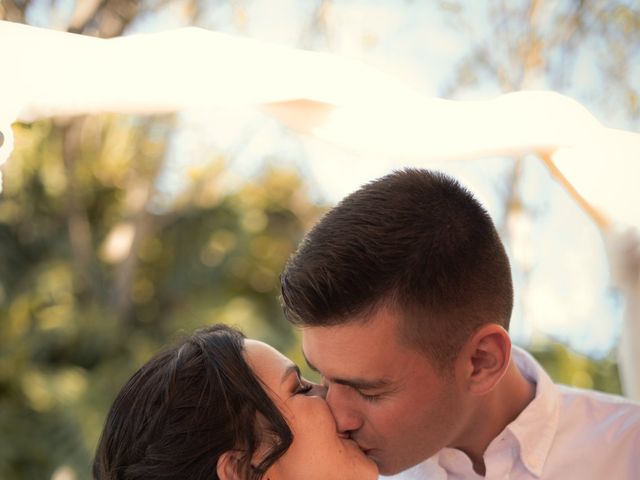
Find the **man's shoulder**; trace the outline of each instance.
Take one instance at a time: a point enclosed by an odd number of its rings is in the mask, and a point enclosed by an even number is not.
[[[640,413],[640,403],[631,399],[618,395],[599,391],[580,388],[560,384],[556,384],[561,397],[563,407],[568,408],[587,408],[595,410],[610,411],[624,411],[630,414],[636,414]]]
[[[560,422],[566,427],[592,430],[599,427],[603,432],[625,432],[640,439],[640,403],[624,397],[602,392],[566,386],[558,385],[561,403]]]
[[[545,467],[551,478],[557,478],[566,473],[566,465],[573,465],[572,473],[578,478],[612,478],[629,479],[636,478],[640,468],[640,404],[627,398],[606,393],[558,385],[560,397],[560,411],[558,427],[550,454]]]

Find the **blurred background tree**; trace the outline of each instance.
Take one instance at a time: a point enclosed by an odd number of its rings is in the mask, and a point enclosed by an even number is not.
[[[189,167],[183,188],[169,193],[160,188],[173,160],[171,140],[177,121],[173,115],[144,118],[107,115],[97,117],[61,118],[16,126],[17,147],[5,170],[5,191],[0,198],[0,479],[54,479],[58,480],[89,479],[89,464],[108,406],[125,379],[162,345],[202,324],[221,321],[240,326],[248,335],[264,339],[302,364],[297,336],[283,319],[277,300],[279,271],[305,232],[328,206],[311,192],[303,157],[295,167],[288,167],[264,154],[256,173],[237,178],[227,169],[241,154],[244,140],[233,150],[208,150],[207,159]],[[466,38],[456,64],[436,92],[454,99],[485,89],[497,93],[529,87],[551,88],[579,99],[598,91],[601,104],[624,113],[624,122],[638,122],[638,79],[631,74],[639,51],[637,7],[625,2],[579,1],[540,2],[536,1],[488,1],[481,10],[493,27],[479,31],[473,22],[479,7],[467,2],[441,1],[431,2],[445,24]],[[161,23],[166,10],[179,11],[181,22],[236,33],[246,31],[259,2],[137,1],[54,2],[2,0],[0,18],[102,37],[118,36],[155,19]],[[620,392],[614,354],[594,359],[574,352],[549,337],[529,347],[557,381],[612,392]],[[302,18],[294,43],[300,47],[339,52],[343,25],[350,20],[336,13],[339,1],[299,2]],[[505,213],[498,223],[506,242],[511,242],[513,217],[540,215],[539,205],[528,202],[521,191],[528,159],[517,159],[495,183]],[[373,22],[356,28],[353,42],[362,57],[393,44]],[[584,82],[579,64],[585,49],[595,49],[595,82],[576,94],[572,86]],[[396,1],[397,14],[419,23],[425,12],[416,2]],[[514,266],[525,280],[534,266],[517,258]],[[379,3],[363,1],[353,6],[366,14]],[[604,95],[598,85],[610,86]]]
[[[192,172],[192,183],[177,198],[162,204],[154,194],[154,183],[165,159],[166,133],[172,119],[136,120],[107,116],[72,120],[79,147],[71,162],[63,162],[68,124],[58,120],[18,127],[22,144],[6,172],[6,187],[0,207],[2,298],[0,305],[0,477],[4,479],[49,478],[54,470],[64,464],[88,479],[88,467],[107,408],[125,379],[163,345],[183,333],[208,323],[225,322],[239,326],[248,334],[263,338],[284,351],[296,355],[297,338],[283,319],[277,299],[279,270],[321,208],[305,197],[303,184],[295,171],[266,167],[257,178],[247,180],[231,193],[224,185],[224,158],[211,159],[206,168]]]
[[[105,116],[57,119],[16,126],[17,147],[10,166],[5,170],[6,186],[0,204],[0,479],[90,478],[89,467],[107,409],[124,381],[162,345],[201,325],[223,321],[238,326],[253,336],[260,336],[284,351],[296,351],[296,337],[283,319],[277,299],[279,270],[321,208],[306,198],[304,185],[295,171],[265,167],[255,178],[245,179],[231,191],[226,185],[225,164],[229,159],[213,151],[205,167],[190,171],[190,182],[180,194],[166,200],[156,187],[167,161],[169,138],[175,122],[171,116],[150,118]],[[106,37],[117,36],[165,3],[124,1],[76,2],[66,31]],[[33,14],[37,23],[55,25],[62,6],[53,3],[47,10],[36,2],[2,2],[3,19],[24,22]]]

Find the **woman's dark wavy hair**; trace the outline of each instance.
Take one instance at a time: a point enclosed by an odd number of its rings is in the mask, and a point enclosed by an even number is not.
[[[293,440],[292,432],[278,409],[270,399],[243,356],[244,335],[236,329],[223,325],[215,325],[195,332],[176,345],[156,355],[133,375],[118,394],[107,417],[93,464],[93,475],[96,480],[199,479],[218,479],[216,468],[219,457],[226,451],[236,450],[245,451],[242,476],[248,479],[261,479],[268,468],[287,451]],[[269,440],[269,449],[256,466],[251,465],[251,460],[262,442]]]

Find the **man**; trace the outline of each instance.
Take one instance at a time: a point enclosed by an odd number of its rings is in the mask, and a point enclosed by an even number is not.
[[[507,331],[514,301],[509,261],[491,218],[469,192],[452,179],[434,171],[407,169],[371,182],[345,198],[311,230],[285,268],[281,278],[283,307],[289,320],[302,327],[303,351],[309,365],[320,373],[327,388],[326,399],[334,415],[339,432],[349,436],[378,464],[381,474],[409,478],[625,479],[640,478],[640,406],[618,397],[556,386],[531,356],[512,346]]]

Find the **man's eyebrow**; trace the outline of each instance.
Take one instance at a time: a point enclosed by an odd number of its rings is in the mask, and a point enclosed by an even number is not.
[[[329,381],[335,383],[351,387],[358,390],[372,390],[387,387],[392,383],[388,380],[384,379],[377,379],[373,380],[369,379],[353,378],[349,379],[343,378],[328,378]],[[311,363],[303,352],[303,356],[309,368],[315,372],[320,373],[318,369]]]

